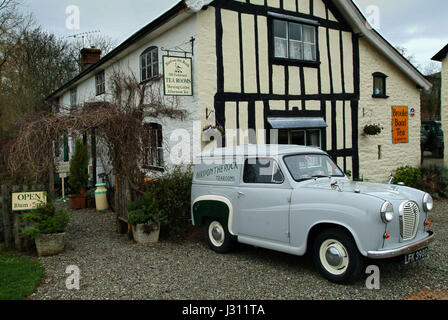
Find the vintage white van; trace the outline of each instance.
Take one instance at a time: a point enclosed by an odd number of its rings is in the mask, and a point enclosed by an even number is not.
[[[246,145],[237,147],[217,149],[201,153],[195,161],[192,191],[192,222],[196,227],[205,226],[206,239],[211,249],[219,253],[227,253],[234,242],[238,242],[301,256],[310,251],[318,269],[325,278],[337,283],[343,283],[355,278],[362,271],[364,258],[383,259],[401,256],[405,264],[426,258],[429,244],[435,236],[429,229],[429,214],[433,207],[433,201],[430,195],[418,190],[398,185],[351,182],[326,153],[319,149],[287,145]]]

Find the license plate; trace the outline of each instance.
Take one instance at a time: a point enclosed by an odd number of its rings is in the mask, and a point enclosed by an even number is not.
[[[404,264],[407,265],[412,264],[410,263],[416,262],[423,259],[427,257],[428,249],[429,248],[424,248],[415,252],[408,254],[404,256]]]

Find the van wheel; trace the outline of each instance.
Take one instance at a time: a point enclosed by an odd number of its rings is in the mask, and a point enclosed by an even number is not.
[[[320,273],[327,279],[332,282],[340,284],[346,283],[356,279],[361,273],[363,265],[363,260],[353,240],[343,231],[336,229],[329,229],[319,234],[316,238],[313,245],[313,260]]]
[[[229,252],[232,246],[232,242],[231,237],[228,231],[221,222],[217,219],[213,218],[208,220],[206,226],[205,230],[206,240],[210,248],[214,251],[218,253],[225,253]]]

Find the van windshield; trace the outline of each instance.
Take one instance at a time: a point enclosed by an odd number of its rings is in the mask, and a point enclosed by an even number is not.
[[[298,182],[315,178],[332,177],[343,177],[345,176],[335,163],[333,162],[331,158],[325,155],[308,154],[310,155],[298,155],[288,156],[283,159],[294,180]]]

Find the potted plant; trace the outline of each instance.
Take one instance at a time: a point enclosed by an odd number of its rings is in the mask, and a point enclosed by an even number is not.
[[[81,139],[77,139],[75,145],[75,151],[73,156],[70,161],[70,172],[69,181],[73,194],[69,196],[70,200],[70,205],[73,210],[84,209],[86,205],[86,200],[85,189],[87,185],[89,177],[88,172],[89,155],[86,147]]]
[[[364,126],[364,134],[369,135],[375,136],[381,134],[383,127],[379,124],[369,124]]]
[[[158,241],[160,233],[160,224],[166,221],[166,217],[158,207],[158,204],[154,192],[150,191],[146,191],[142,197],[136,201],[128,203],[128,222],[132,227],[133,236],[135,241],[140,244],[145,244],[154,243]]]
[[[56,209],[53,202],[47,202],[49,203],[39,205],[36,209],[22,214],[23,221],[28,224],[28,227],[24,228],[21,233],[29,236],[35,240],[38,256],[47,256],[59,254],[64,250],[65,242],[65,231],[69,221],[69,215],[65,209]]]
[[[218,124],[219,125],[211,125],[211,124],[204,127],[203,132],[205,139],[206,140],[210,141],[214,141],[215,137],[224,137],[225,133],[225,131],[224,127]]]

